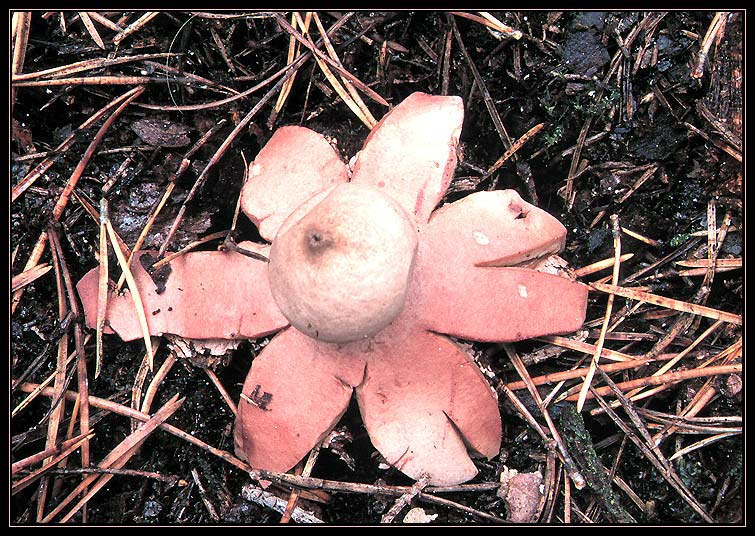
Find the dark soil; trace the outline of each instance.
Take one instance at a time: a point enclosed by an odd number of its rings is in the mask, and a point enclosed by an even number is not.
[[[475,191],[510,188],[562,220],[569,231],[564,257],[576,268],[614,256],[609,215],[618,214],[621,226],[653,241],[652,245],[622,233],[622,252],[635,255],[622,264],[620,286],[642,285],[651,292],[737,314],[743,314],[743,269],[717,273],[705,298],[698,294],[703,276],[680,276],[671,259],[631,282],[625,278],[677,251],[673,261],[707,257],[706,235],[709,202],[715,202],[717,228],[729,213],[732,224],[717,257],[743,257],[742,93],[744,13],[731,13],[709,50],[701,78],[691,77],[714,13],[701,11],[641,12],[492,12],[501,21],[524,34],[519,41],[466,18],[433,12],[357,12],[331,37],[344,67],[394,105],[414,91],[460,95],[466,103],[460,162],[446,202]],[[75,12],[53,13],[34,11],[22,73],[35,72],[88,59],[171,52],[177,54],[167,62],[179,75],[140,60],[69,76],[145,76],[154,79],[108,130],[74,190],[97,207],[105,183],[114,180],[108,194],[112,224],[128,246],[132,246],[190,146],[221,119],[227,123],[195,153],[143,247],[160,247],[187,194],[217,148],[273,84],[234,102],[193,111],[174,111],[173,107],[211,102],[230,96],[221,86],[243,91],[285,66],[290,37],[269,14],[225,12],[220,17],[176,11],[162,13],[116,46],[111,42],[116,32],[94,21],[107,50],[99,49]],[[250,475],[177,437],[157,431],[125,467],[176,478],[172,481],[118,474],[87,503],[88,524],[277,524],[281,515],[243,499],[241,492]],[[606,414],[590,415],[597,403],[587,402],[580,426],[559,419],[564,401],[549,408],[570,449],[584,449],[582,472],[599,472],[581,491],[571,486],[571,522],[702,523],[702,519]],[[311,59],[299,70],[287,101],[277,117],[272,113],[277,94],[265,104],[212,169],[188,209],[169,249],[175,251],[200,237],[230,228],[243,176],[243,157],[250,162],[278,125],[301,124],[335,139],[345,161],[358,151],[369,131],[337,96]],[[11,188],[42,160],[33,154],[50,151],[98,109],[135,86],[74,84],[14,88]],[[55,371],[58,340],[66,333],[74,350],[72,323],[61,325],[53,270],[27,287],[10,321],[11,377],[38,384]],[[683,482],[715,523],[744,523],[742,433],[712,443],[670,462]],[[178,393],[187,400],[169,422],[217,448],[233,452],[233,414],[197,362],[180,361],[161,384],[152,411]],[[74,145],[10,206],[11,274],[21,273],[37,239],[51,221],[52,209],[102,121],[77,135]],[[342,451],[323,448],[312,476],[351,482],[412,485],[398,470],[384,470],[353,406],[336,429],[346,434]],[[480,464],[479,482],[497,481],[504,465],[522,472],[545,470],[548,447],[501,395],[504,435],[501,456]],[[109,335],[99,378],[94,379],[94,342],[87,347],[90,394],[129,405],[136,374],[144,354],[144,342],[125,343]],[[73,282],[97,265],[99,226],[73,197],[56,226]],[[331,493],[328,502],[299,501],[299,505],[332,524],[375,524],[396,499],[388,496]],[[650,351],[670,331],[680,313],[646,305],[631,313],[616,331],[643,335],[635,340],[607,340],[604,347],[639,356]],[[11,458],[14,462],[44,449],[51,399],[41,395],[9,421]],[[131,432],[129,419],[92,408],[91,460],[98,462]],[[589,364],[590,356],[567,350],[540,362],[534,355],[551,344],[526,340],[513,346],[528,364],[531,377]],[[252,360],[267,340],[246,342],[215,370],[235,401]],[[742,392],[732,387],[740,377],[722,376],[711,380],[717,392],[697,417],[742,416]],[[674,415],[684,408],[708,378],[681,381],[636,406]],[[742,335],[741,325],[723,324],[680,363],[690,369],[733,345]],[[35,523],[38,483],[11,496],[9,522],[15,526]],[[482,176],[507,149],[487,107],[494,107],[511,142],[542,122],[545,126],[487,179]],[[504,383],[519,380],[500,346],[474,343],[474,351]],[[468,506],[506,519],[506,506],[493,491],[443,495]],[[415,501],[442,524],[487,522],[456,509]],[[563,523],[565,510],[563,474],[559,463],[554,495],[540,522]],[[714,322],[698,317],[662,351],[681,352]],[[588,343],[595,344],[605,311],[606,294],[594,292],[588,309]],[[61,483],[47,499],[46,514],[80,482],[81,474],[58,474]],[[711,435],[674,433],[659,446],[666,458],[683,447]],[[241,214],[236,235],[241,239],[260,240],[254,226]],[[652,375],[658,366],[612,375],[615,382]],[[633,490],[644,509],[606,477],[611,470]],[[104,12],[111,21],[134,22],[142,13]],[[650,166],[658,167],[624,202],[620,201]],[[614,315],[626,313],[635,302],[616,297]],[[539,411],[524,390],[516,393],[542,423]],[[11,410],[27,395],[16,388],[10,394]],[[67,402],[60,435],[67,431],[73,403]],[[344,13],[319,13],[327,28]],[[451,29],[453,19],[470,59],[466,59]],[[387,109],[364,98],[378,120]],[[575,147],[586,124],[578,162],[572,162]],[[170,352],[164,342],[155,359],[158,366]],[[477,86],[469,61],[474,64],[485,87]],[[217,86],[188,79],[184,74],[201,76]],[[81,459],[74,453],[66,467],[75,468]],[[195,470],[204,489],[204,500],[191,471]],[[444,64],[446,42],[450,43],[450,63]],[[571,196],[566,185],[571,170],[574,177]],[[48,247],[40,262],[52,264]],[[611,270],[583,278],[594,281]],[[77,390],[75,372],[68,389]],[[637,25],[642,29],[625,45]]]

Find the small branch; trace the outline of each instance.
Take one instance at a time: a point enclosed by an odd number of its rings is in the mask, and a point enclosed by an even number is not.
[[[696,64],[690,75],[693,78],[701,78],[703,74],[705,62],[710,48],[713,42],[718,36],[723,34],[729,13],[727,12],[716,12],[706,33],[703,40]]]
[[[220,519],[214,506],[207,495],[206,491],[200,480],[199,475],[195,467],[191,471],[192,477],[199,491],[200,497],[212,520],[216,523]]]
[[[244,499],[259,505],[273,510],[281,514],[285,512],[287,501],[280,498],[251,484],[247,484],[242,489],[242,495]],[[291,519],[298,523],[317,524],[325,523],[314,514],[299,507],[295,507],[291,514]]]
[[[426,487],[430,480],[430,476],[426,474],[420,477],[411,487],[409,491],[401,495],[394,504],[381,518],[381,524],[387,524],[392,523],[395,518],[411,501],[415,497]]]
[[[152,479],[167,483],[169,485],[177,485],[181,487],[189,485],[184,479],[174,475],[163,475],[156,472],[127,469],[120,469],[92,467],[82,468],[61,469],[51,470],[50,474],[67,475],[94,474],[108,474]]]

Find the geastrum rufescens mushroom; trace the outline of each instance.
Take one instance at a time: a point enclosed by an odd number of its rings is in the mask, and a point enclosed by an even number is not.
[[[447,336],[477,341],[512,341],[579,329],[585,318],[587,287],[543,268],[543,259],[563,249],[566,230],[554,217],[524,201],[512,190],[478,192],[436,209],[452,178],[463,117],[462,99],[414,93],[382,117],[349,168],[322,135],[300,126],[280,127],[251,164],[240,205],[271,245],[245,242],[239,245],[269,257],[269,264],[231,251],[189,253],[172,261],[164,292],[160,293],[139,261],[132,264],[152,335],[169,333],[192,339],[253,338],[278,332],[254,360],[243,388],[235,430],[236,452],[254,468],[287,472],[331,431],[345,411],[354,392],[371,442],[388,462],[415,480],[426,473],[433,484],[446,485],[470,480],[478,472],[469,455],[491,458],[499,453],[501,438],[501,420],[496,396],[472,358]],[[107,313],[108,328],[128,341],[142,336],[130,297],[110,295]],[[78,285],[89,326],[96,324],[97,272],[95,268]]]

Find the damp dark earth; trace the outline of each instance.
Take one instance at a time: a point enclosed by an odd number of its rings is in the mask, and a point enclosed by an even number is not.
[[[744,12],[681,11],[353,12],[11,11],[10,387],[10,525],[57,523],[119,525],[381,524],[744,524],[742,339],[744,306],[743,163]],[[360,150],[375,121],[414,92],[462,97],[465,112],[455,173],[442,203],[455,202],[475,192],[510,189],[563,222],[568,232],[562,256],[574,278],[590,286],[586,320],[579,331],[506,344],[456,341],[472,358],[497,395],[503,427],[500,453],[491,459],[476,459],[477,477],[446,489],[412,480],[390,465],[372,445],[355,400],[320,446],[287,474],[252,470],[234,454],[234,421],[247,371],[273,336],[203,347],[176,336],[152,337],[152,366],[142,337],[129,343],[105,332],[99,352],[97,331],[86,327],[74,285],[88,272],[107,260],[111,280],[121,279],[121,262],[110,244],[147,251],[157,287],[171,277],[168,256],[183,250],[241,250],[241,241],[265,242],[237,205],[249,165],[279,126],[301,125],[326,136],[345,163]],[[251,393],[264,405],[265,391]]]

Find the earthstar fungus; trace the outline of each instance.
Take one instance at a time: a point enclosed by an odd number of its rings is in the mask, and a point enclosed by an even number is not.
[[[475,193],[436,209],[453,176],[463,116],[462,99],[414,93],[386,114],[370,134],[350,170],[323,136],[295,125],[278,129],[256,157],[242,190],[241,207],[272,245],[240,244],[271,258],[269,264],[232,252],[191,252],[173,261],[162,293],[139,262],[133,264],[152,335],[168,333],[194,339],[253,338],[278,332],[254,360],[243,388],[235,430],[235,451],[255,468],[287,472],[333,429],[355,394],[366,429],[375,447],[389,463],[414,479],[429,473],[431,484],[448,485],[470,480],[478,472],[469,455],[493,458],[500,449],[501,421],[496,396],[474,362],[448,336],[480,341],[511,341],[579,329],[585,318],[587,287],[560,275],[543,271],[543,259],[563,249],[566,230],[553,216],[525,202],[512,190]],[[128,341],[142,336],[129,297],[110,295],[107,314],[110,329]],[[93,327],[96,317],[97,269],[78,282],[88,324]]]

